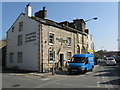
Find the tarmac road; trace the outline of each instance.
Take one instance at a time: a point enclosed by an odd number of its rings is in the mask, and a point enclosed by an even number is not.
[[[101,63],[95,67],[93,72],[88,72],[85,74],[75,74],[69,75],[68,72],[64,71],[65,72],[61,71],[58,72],[54,75],[48,75],[45,77],[30,75],[26,74],[14,73],[3,73],[2,76],[2,87],[5,88],[107,88],[111,89],[115,88],[119,88],[120,82],[120,64],[119,64],[115,66],[106,66],[105,63]]]

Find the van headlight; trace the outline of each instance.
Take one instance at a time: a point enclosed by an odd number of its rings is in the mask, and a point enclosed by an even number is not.
[[[84,70],[86,68],[82,67],[79,67],[79,69]]]

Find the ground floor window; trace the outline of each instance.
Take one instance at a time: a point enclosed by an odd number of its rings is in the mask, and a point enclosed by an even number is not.
[[[68,61],[70,61],[72,53],[71,52],[67,52],[67,57]]]
[[[80,47],[81,46],[77,45],[77,54],[80,54]]]
[[[13,63],[14,61],[14,53],[11,52],[10,55],[10,61],[8,62]]]
[[[49,48],[49,63],[52,63],[54,61],[55,57],[55,52],[53,48]]]
[[[23,55],[22,57],[22,52],[18,52],[17,58],[18,56],[18,61],[16,62],[21,63],[22,63]]]

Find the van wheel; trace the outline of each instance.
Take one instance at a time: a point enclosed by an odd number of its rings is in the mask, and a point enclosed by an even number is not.
[[[86,74],[87,70],[85,69],[83,72],[83,74]]]
[[[68,70],[69,74],[72,74],[72,72],[69,68]]]
[[[93,65],[90,71],[92,72],[94,67]]]

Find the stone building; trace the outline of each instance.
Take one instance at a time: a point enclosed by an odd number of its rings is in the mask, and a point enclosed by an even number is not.
[[[43,10],[41,10],[35,13],[35,17],[31,15],[32,11],[32,9],[29,4],[28,4],[25,9],[25,13],[21,13],[19,17],[16,20],[11,27],[7,32],[7,61],[6,63],[7,67],[12,68],[16,68],[25,70],[29,70],[43,72],[47,72],[51,71],[53,63],[54,63],[55,67],[55,68],[60,69],[58,68],[66,67],[67,63],[70,59],[73,54],[80,53],[88,53],[88,33],[86,32],[85,23],[83,19],[77,19],[72,21],[74,22],[66,22],[68,21],[57,23],[59,22],[55,22],[46,18],[47,14],[45,7],[43,7]]]
[[[6,40],[0,40],[0,66],[5,66],[6,60]]]

